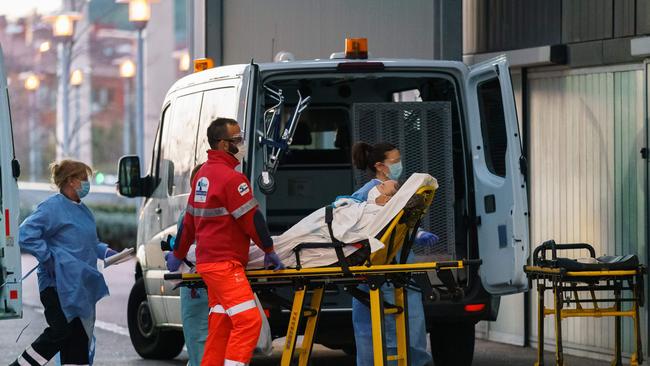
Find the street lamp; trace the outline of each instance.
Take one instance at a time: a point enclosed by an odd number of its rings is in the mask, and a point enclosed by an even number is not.
[[[29,168],[30,176],[30,181],[35,181],[37,173],[37,147],[39,143],[38,138],[39,132],[36,126],[36,107],[37,101],[36,94],[40,84],[40,79],[35,73],[29,73],[24,76],[24,88],[28,91],[29,95],[28,130],[29,128],[29,142],[30,148],[29,152],[30,170]]]
[[[58,55],[60,63],[59,77],[58,82],[62,100],[61,111],[61,116],[63,127],[63,155],[66,156],[69,154],[69,105],[68,84],[70,75],[70,61],[73,35],[74,35],[75,22],[81,19],[80,13],[72,12],[66,12],[56,15],[44,17],[44,20],[53,24],[53,36],[59,42],[58,49]]]
[[[75,94],[75,116],[73,130],[72,134],[74,137],[74,157],[79,158],[79,144],[80,137],[79,135],[81,127],[81,121],[80,98],[80,88],[83,82],[83,73],[81,69],[76,69],[71,73],[70,80],[70,85],[73,86]]]
[[[43,41],[39,46],[39,52],[42,53],[49,51],[51,47],[51,45],[49,41]]]
[[[129,9],[129,21],[134,25],[138,32],[137,43],[136,80],[136,143],[136,154],[140,157],[141,169],[143,165],[144,155],[144,87],[143,32],[151,16],[151,8],[150,4],[158,0],[116,0],[117,3],[128,3]]]
[[[119,63],[119,72],[120,76],[123,80],[123,95],[124,115],[123,138],[123,154],[126,155],[130,154],[131,150],[131,120],[132,116],[131,109],[131,80],[135,75],[136,69],[132,60],[128,59],[125,59]]]

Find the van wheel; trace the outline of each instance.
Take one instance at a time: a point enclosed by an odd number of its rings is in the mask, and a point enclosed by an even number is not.
[[[129,295],[127,314],[128,327],[131,341],[134,348],[139,355],[146,359],[171,359],[176,357],[182,350],[184,343],[183,332],[175,330],[165,330],[155,327],[148,304],[144,282],[144,278],[138,278]]]
[[[461,322],[459,323],[436,323],[432,326],[430,334],[431,349],[435,366],[471,366],[473,359],[475,340],[475,336],[474,323]]]

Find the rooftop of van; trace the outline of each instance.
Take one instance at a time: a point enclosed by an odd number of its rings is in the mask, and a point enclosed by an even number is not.
[[[372,59],[326,59],[304,60],[276,62],[262,63],[258,64],[261,72],[279,72],[291,70],[307,70],[321,68],[330,68],[335,69],[339,64],[346,63],[368,64],[369,63],[381,63],[387,67],[403,67],[407,68],[426,67],[464,69],[468,66],[458,61],[419,59],[404,59],[374,58]],[[236,64],[225,66],[215,67],[203,71],[190,74],[178,80],[169,90],[170,93],[176,90],[195,85],[220,79],[235,77],[241,75],[249,64]]]

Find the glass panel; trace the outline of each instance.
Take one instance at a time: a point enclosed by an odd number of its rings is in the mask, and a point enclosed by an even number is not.
[[[196,93],[179,97],[175,100],[172,112],[172,117],[169,126],[165,131],[167,135],[163,135],[163,141],[166,141],[162,150],[162,158],[161,163],[163,164],[162,173],[163,182],[167,182],[168,195],[172,196],[189,193],[190,189],[189,175],[194,165],[194,155],[196,140],[196,134],[203,93]],[[166,165],[166,175],[164,171]]]
[[[506,177],[506,162],[507,140],[506,126],[500,82],[497,77],[478,84],[478,95],[481,120],[481,128],[484,146],[484,152],[487,168],[494,174],[502,177]]]
[[[207,152],[210,148],[207,139],[207,129],[211,122],[217,118],[226,118],[237,119],[237,109],[239,105],[236,90],[233,86],[206,91],[204,94],[204,100],[201,111],[197,150],[196,153],[196,163],[204,163],[207,159]],[[241,121],[239,121],[242,128]]]

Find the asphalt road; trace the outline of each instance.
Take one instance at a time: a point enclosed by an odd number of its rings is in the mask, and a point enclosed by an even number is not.
[[[110,297],[104,299],[98,304],[97,313],[96,334],[98,345],[95,365],[186,365],[187,355],[183,351],[175,360],[165,361],[142,360],[133,349],[128,334],[125,308],[129,292],[133,283],[133,263],[125,263],[108,269],[104,272],[111,293]],[[35,274],[24,282],[23,298],[25,303],[23,318],[3,321],[0,327],[0,365],[11,363],[40,333],[46,327],[39,300]],[[535,363],[535,349],[525,348],[477,340],[474,365],[481,366],[529,366]],[[330,365],[351,366],[355,364],[354,358],[348,356],[340,351],[336,351],[317,345],[314,349],[314,353],[311,364],[315,366]],[[274,341],[274,353],[271,357],[254,359],[251,365],[260,366],[278,365],[282,339]],[[585,366],[605,366],[609,363],[573,357],[568,357],[567,364]],[[23,272],[32,268],[35,262],[30,256],[23,256]],[[554,356],[548,352],[546,361],[550,364]]]

